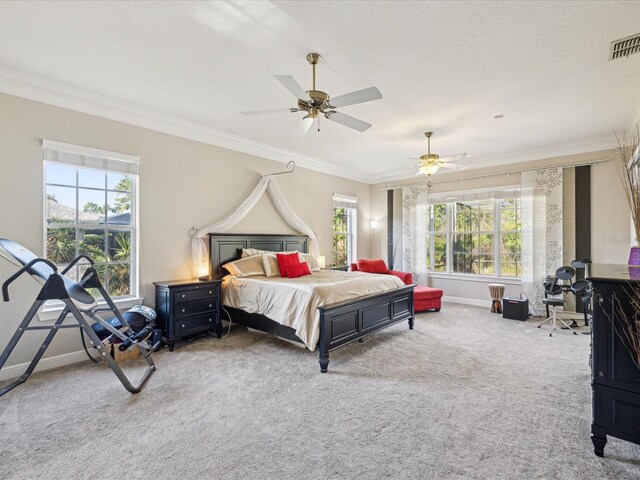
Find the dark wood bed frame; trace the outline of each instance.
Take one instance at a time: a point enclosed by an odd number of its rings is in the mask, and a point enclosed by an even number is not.
[[[320,323],[320,334],[318,344],[320,370],[324,373],[328,368],[330,351],[363,338],[397,323],[407,320],[411,330],[414,324],[413,284],[392,291],[368,296],[344,302],[319,307]],[[273,251],[297,251],[307,253],[309,240],[307,236],[297,235],[248,234],[210,234],[210,261],[211,275],[216,278],[224,276],[222,267],[225,263],[239,259],[243,248],[252,248]],[[295,342],[303,343],[296,335],[294,329],[280,324],[263,315],[250,313],[235,308],[225,307],[231,315],[233,322]]]

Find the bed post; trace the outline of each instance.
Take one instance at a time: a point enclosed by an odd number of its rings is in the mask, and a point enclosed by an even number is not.
[[[329,338],[327,330],[326,332],[325,316],[325,312],[324,308],[320,307],[320,335],[318,344],[319,358],[320,368],[322,373],[326,373],[328,369],[329,359]]]
[[[414,328],[415,313],[414,306],[414,297],[413,292],[412,290],[410,297],[410,311],[411,315],[408,319],[409,327],[412,331]]]

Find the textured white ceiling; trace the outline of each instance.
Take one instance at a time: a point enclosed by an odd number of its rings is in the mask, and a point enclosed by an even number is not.
[[[608,62],[608,42],[640,31],[640,2],[391,2],[245,1],[232,2],[0,2],[0,67],[106,97],[358,171],[382,176],[411,169],[413,162],[407,159],[425,153],[424,130],[435,131],[431,150],[444,156],[466,151],[473,156],[465,162],[471,167],[517,160],[525,152],[567,152],[610,141],[613,132],[628,128],[640,101],[640,55]],[[304,88],[310,88],[311,72],[304,55],[315,50],[325,57],[318,69],[318,87],[334,96],[374,85],[381,89],[384,99],[340,110],[374,124],[363,134],[328,121],[321,121],[319,133],[313,129],[304,139],[290,136],[302,114],[242,117],[239,111],[293,107],[296,100],[273,78],[274,74],[292,74]]]

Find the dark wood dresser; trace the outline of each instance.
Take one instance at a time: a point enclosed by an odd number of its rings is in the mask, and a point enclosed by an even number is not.
[[[640,270],[618,265],[592,264],[588,275],[593,287],[592,358],[592,432],[591,437],[596,455],[603,456],[608,434],[640,445],[640,369],[634,362],[630,353],[621,337],[616,332],[615,324],[620,329],[620,308],[630,319],[637,315],[630,303],[629,292],[632,288],[640,288]]]
[[[155,282],[156,290],[156,306],[157,316],[156,323],[163,331],[163,335],[166,339],[170,351],[173,351],[176,340],[182,338],[192,336],[196,334],[215,331],[219,339],[221,337],[222,329],[220,314],[220,280],[201,281],[190,279],[192,280],[180,280]]]

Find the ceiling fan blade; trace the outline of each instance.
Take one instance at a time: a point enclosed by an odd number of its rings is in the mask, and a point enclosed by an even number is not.
[[[289,91],[297,98],[304,101],[309,101],[309,96],[296,81],[292,76],[286,75],[275,75],[274,77]]]
[[[469,156],[472,156],[467,153],[461,153],[454,155],[441,158],[440,159],[440,160],[445,162],[450,161],[459,161],[464,160],[471,157]]]
[[[308,117],[310,118],[303,118],[301,122],[299,122],[294,131],[293,136],[296,137],[302,137],[306,135],[310,129],[313,123],[314,119],[315,118]]]
[[[251,116],[267,114],[273,114],[290,112],[290,109],[269,109],[269,110],[247,111],[240,112],[241,115],[246,116]]]
[[[381,92],[375,87],[371,87],[332,98],[330,98],[328,102],[330,106],[335,108],[367,102],[383,98]]]
[[[466,168],[466,166],[460,165],[445,162],[440,165],[441,168],[453,169],[457,170],[461,170]]]
[[[355,118],[348,115],[343,114],[339,112],[332,111],[325,114],[325,117],[330,120],[351,128],[356,130],[360,132],[364,132],[371,127],[371,124]]]

